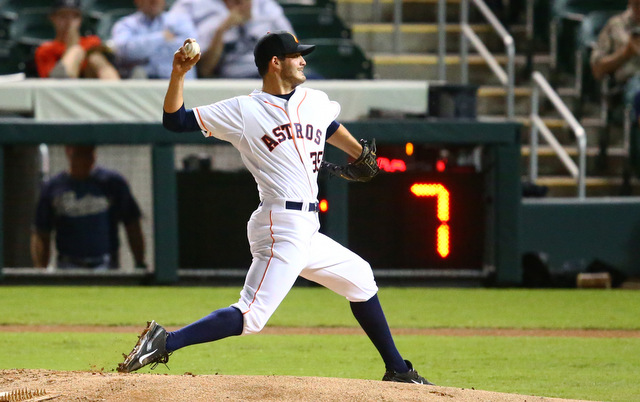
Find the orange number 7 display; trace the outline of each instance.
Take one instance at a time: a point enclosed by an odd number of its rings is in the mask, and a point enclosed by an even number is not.
[[[446,187],[438,183],[414,183],[410,188],[411,193],[418,197],[436,197],[437,207],[437,217],[441,221],[436,233],[436,248],[438,253],[442,258],[446,258],[449,254],[450,250],[450,231],[448,222],[450,218],[450,194]]]

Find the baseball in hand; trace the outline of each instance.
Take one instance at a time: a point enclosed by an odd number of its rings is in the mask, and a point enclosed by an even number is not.
[[[189,58],[193,58],[200,53],[200,47],[198,43],[196,42],[190,42],[183,46],[187,57]]]

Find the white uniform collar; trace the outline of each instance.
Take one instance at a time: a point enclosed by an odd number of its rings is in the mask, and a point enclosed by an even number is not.
[[[266,100],[273,103],[273,102],[286,103],[287,101],[286,99],[267,93],[261,90],[255,89],[249,96],[255,97],[262,100]],[[298,96],[302,92],[300,87],[295,87],[294,92],[289,100],[292,100]]]

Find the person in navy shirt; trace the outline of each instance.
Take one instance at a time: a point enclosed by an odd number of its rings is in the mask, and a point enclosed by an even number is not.
[[[31,251],[34,267],[48,267],[50,260],[51,233],[55,231],[55,243],[58,256],[57,268],[87,268],[106,269],[120,267],[118,225],[123,222],[136,267],[145,267],[144,255],[145,251],[140,221],[141,213],[125,179],[118,173],[95,165],[95,146],[66,146],[65,150],[69,165],[69,169],[58,174],[43,184],[37,206],[34,228],[31,239]]]

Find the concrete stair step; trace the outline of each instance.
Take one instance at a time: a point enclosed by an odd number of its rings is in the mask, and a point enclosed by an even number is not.
[[[505,87],[499,86],[486,85],[480,87],[477,92],[478,98],[478,114],[489,116],[494,115],[499,116],[503,116],[506,109],[507,91]],[[567,92],[559,91],[558,94],[565,104],[581,124],[603,126],[600,115],[600,109],[599,105],[591,104],[583,104],[581,112],[577,106],[577,100],[572,90]],[[534,89],[530,86],[520,86],[515,87],[515,114],[521,116],[528,116],[531,112],[531,96]],[[561,119],[561,115],[550,102],[543,99],[539,105],[539,112],[541,116],[551,119]]]
[[[604,125],[602,121],[596,118],[584,118],[579,120],[586,132],[588,146],[599,146],[602,140],[608,137],[608,147],[623,147],[624,143],[623,139],[624,135],[622,127],[609,127]],[[576,142],[575,134],[564,120],[556,118],[543,118],[543,120],[559,142],[564,145],[573,146]],[[521,140],[524,145],[530,143],[531,120],[527,117],[518,117],[515,119],[523,124],[523,128]],[[546,145],[546,141],[539,135],[540,145]]]
[[[624,134],[622,126],[607,126],[598,118],[583,118],[579,120],[586,132],[588,146],[599,146],[601,140],[605,134],[608,136],[608,147],[622,147]],[[564,145],[572,146],[576,144],[576,140],[575,135],[568,125],[563,119],[555,117],[544,117],[543,115],[542,119],[559,142]],[[516,115],[514,120],[522,125],[522,134],[521,138],[522,144],[528,144],[530,141],[531,121],[528,115]],[[478,120],[488,122],[502,122],[506,120],[505,116],[487,115],[478,114]],[[540,147],[547,144],[540,135],[539,139]]]
[[[640,194],[640,184],[637,179],[631,178],[628,184],[625,184],[625,180],[621,177],[588,177],[586,180],[586,193],[587,197],[604,196],[635,195]],[[575,197],[577,194],[577,180],[569,176],[546,176],[544,177],[539,177],[535,184],[541,186],[546,186],[548,189],[547,197]],[[523,181],[527,181],[527,177],[523,177]]]
[[[380,8],[380,21],[375,21],[374,0],[336,0],[336,9],[339,15],[346,21],[351,23],[362,22],[389,22],[393,21],[394,15],[394,4],[393,0],[379,0]],[[438,0],[403,0],[402,8],[403,22],[437,22],[438,8]],[[460,0],[447,0],[446,13],[446,17],[447,21],[460,21]],[[474,7],[470,7],[469,21],[480,21],[483,19]]]
[[[380,52],[369,55],[374,64],[374,73],[376,78],[383,79],[401,79],[434,81],[439,79],[438,62],[438,54],[421,54]],[[470,84],[495,85],[500,85],[499,81],[480,55],[471,53],[468,57],[469,69],[469,80]],[[452,83],[461,82],[461,59],[459,54],[448,54],[445,59],[447,81]],[[518,77],[523,75],[522,71],[527,67],[526,56],[518,55],[514,59],[516,71],[516,85],[518,85]],[[495,56],[497,62],[505,69],[508,60],[507,56],[499,54]],[[544,74],[548,73],[548,66],[542,65],[534,67]],[[531,77],[525,77],[528,81]]]
[[[439,31],[437,23],[403,23],[400,27],[399,49],[396,50],[401,53],[437,53],[439,44]],[[394,26],[390,23],[355,23],[351,25],[353,39],[367,52],[395,52],[394,46]],[[471,26],[474,31],[482,40],[485,45],[493,52],[504,52],[505,47],[502,41],[489,24],[472,24]],[[460,48],[461,30],[460,24],[446,24],[446,51],[451,52],[458,52]],[[524,43],[526,33],[520,29],[517,34],[513,33],[516,45]]]
[[[626,166],[627,160],[627,156],[626,151],[622,148],[611,148],[607,149],[606,155],[600,155],[601,151],[598,147],[588,147],[586,151],[587,155],[587,176],[616,176],[621,177]],[[538,176],[557,176],[569,174],[568,170],[560,160],[552,148],[548,146],[538,146]],[[530,153],[530,148],[527,144],[522,146],[521,172],[529,173]],[[578,150],[576,146],[565,146],[564,148],[576,163],[578,159]]]
[[[483,85],[477,89],[478,115],[505,115],[507,96],[507,89],[502,86]],[[514,88],[515,104],[515,115],[528,116],[531,112],[531,99],[533,88],[530,86],[518,86]],[[570,109],[575,97],[572,93],[568,93],[564,94],[560,93],[560,96]],[[542,107],[540,110],[542,115],[547,116],[558,116],[554,109]]]

